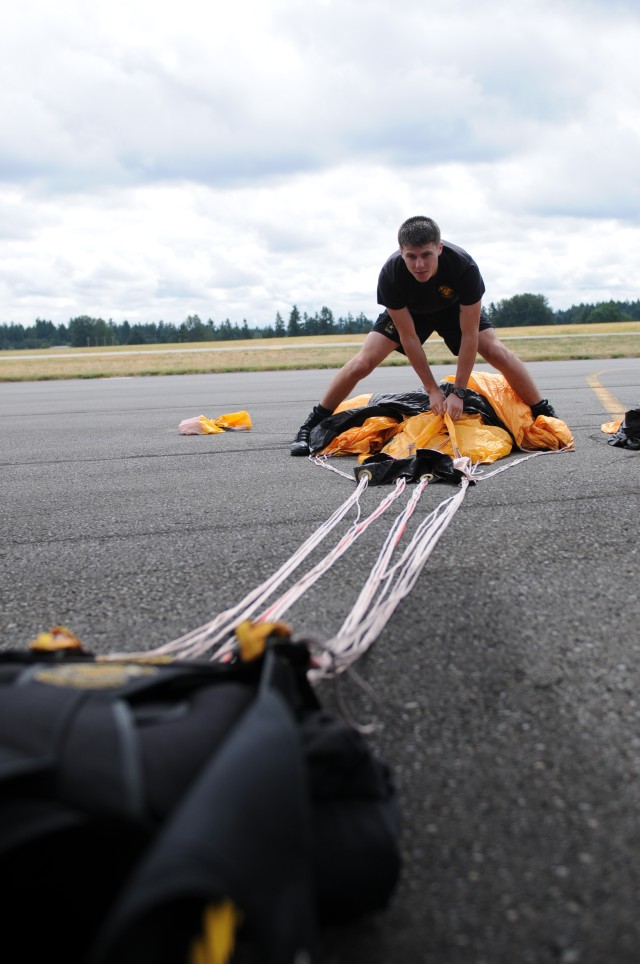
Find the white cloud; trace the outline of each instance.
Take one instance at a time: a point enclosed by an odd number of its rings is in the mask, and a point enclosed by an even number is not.
[[[363,311],[374,317],[377,271],[393,247],[398,224],[411,213],[427,213],[439,220],[445,236],[472,251],[484,273],[490,301],[528,290],[546,294],[554,308],[585,300],[639,297],[635,269],[640,240],[640,126],[637,119],[639,17],[633,3],[491,0],[483,5],[457,0],[435,9],[393,7],[384,0],[247,0],[241,5],[185,0],[178,6],[151,0],[61,0],[56,4],[27,0],[6,16],[0,39],[0,320],[30,323],[37,314],[59,322],[82,312],[116,319],[181,321],[190,313],[265,325],[295,304],[311,313],[325,303],[338,313]]]

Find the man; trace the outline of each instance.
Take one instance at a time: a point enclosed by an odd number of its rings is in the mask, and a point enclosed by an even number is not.
[[[392,254],[380,271],[376,300],[385,308],[367,336],[360,351],[335,375],[323,397],[300,428],[291,447],[291,455],[309,455],[309,439],[312,428],[333,413],[334,409],[351,394],[358,382],[372,372],[394,350],[405,354],[429,396],[431,411],[437,414],[449,414],[455,422],[462,414],[468,381],[478,354],[502,374],[521,399],[531,407],[533,418],[539,415],[556,416],[553,408],[541,395],[522,361],[498,340],[493,325],[481,316],[481,301],[485,286],[477,265],[466,251],[441,239],[439,226],[431,218],[416,216],[404,221],[398,232],[399,250]],[[458,358],[454,386],[445,396],[433,375],[422,345],[434,330],[441,336],[452,353]]]

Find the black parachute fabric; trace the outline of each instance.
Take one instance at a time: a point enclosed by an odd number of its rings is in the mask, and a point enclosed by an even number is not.
[[[430,410],[430,403],[429,396],[423,389],[400,393],[374,393],[369,400],[368,406],[387,405],[404,415],[413,415]]]
[[[399,871],[395,793],[387,770],[352,727],[323,709],[308,682],[309,655],[305,644],[279,640],[250,663],[236,658],[224,665],[207,662],[99,661],[89,654],[0,653],[0,879],[2,883],[3,939],[21,961],[60,959],[69,964],[189,964],[206,907],[230,900],[243,917],[239,938],[266,964],[293,964],[302,950],[312,962],[318,924],[383,909],[392,896]]]
[[[629,410],[625,414],[623,421],[615,434],[608,440],[608,444],[614,446],[627,448],[633,450],[640,450],[640,405],[637,408]]]
[[[374,417],[390,417],[401,423],[404,416],[414,415],[429,410],[428,396],[425,395],[427,408],[422,408],[418,402],[411,403],[401,400],[401,396],[388,396],[379,402],[373,403],[373,399],[366,405],[359,408],[349,409],[330,416],[325,419],[312,429],[310,437],[310,445],[311,451],[318,451],[325,447],[335,438],[343,432],[351,428],[363,425],[367,419]],[[420,393],[411,393],[417,395]]]
[[[371,417],[386,417],[393,418],[400,422],[405,418],[431,411],[429,397],[423,390],[403,393],[381,393],[373,394],[366,405],[329,416],[312,429],[310,437],[310,447],[312,452],[318,452],[331,443],[336,437],[349,429],[363,425]],[[487,399],[476,391],[469,390],[462,407],[465,413],[480,415],[484,424],[498,426],[506,431],[513,437],[509,429],[499,418]],[[439,386],[447,396],[453,389],[453,383],[444,381]]]
[[[458,485],[463,477],[462,471],[456,469],[450,456],[430,449],[418,449],[414,456],[398,459],[383,453],[376,454],[368,457],[353,470],[357,481],[364,476],[368,478],[370,486],[390,484],[398,479],[403,478],[410,482],[417,482],[426,477],[431,481],[448,483]]]

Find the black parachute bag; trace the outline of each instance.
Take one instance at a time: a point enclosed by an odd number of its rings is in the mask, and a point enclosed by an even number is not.
[[[346,921],[387,907],[399,874],[395,793],[385,764],[375,758],[358,732],[322,707],[307,680],[309,654],[306,645],[271,636],[260,656],[246,660],[235,656],[227,664],[196,661],[99,660],[90,654],[7,652],[0,654],[0,870],[4,946],[15,948],[15,962],[61,959],[67,964],[209,964],[235,960],[226,952],[235,944],[254,961],[275,964],[314,961],[317,928],[324,923]]]
[[[426,477],[431,481],[458,485],[464,476],[460,470],[455,468],[453,460],[450,456],[430,449],[417,449],[413,455],[405,458],[396,458],[384,453],[379,453],[365,458],[354,470],[356,482],[365,476],[373,486],[390,484],[400,478],[404,478],[409,482],[417,482]]]
[[[635,451],[640,450],[640,406],[626,412],[624,418],[615,434],[608,440],[608,444],[613,446],[627,448]]]

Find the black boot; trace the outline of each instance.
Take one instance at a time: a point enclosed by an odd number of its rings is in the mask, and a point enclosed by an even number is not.
[[[531,407],[530,405],[534,421],[540,415],[557,418],[558,417],[554,409],[548,401],[547,399],[543,399]]]
[[[313,408],[305,421],[300,428],[290,448],[291,455],[296,456],[308,456],[310,452],[309,442],[311,430],[322,421],[333,413],[319,404]]]

